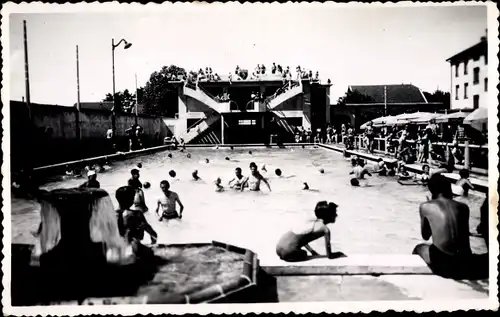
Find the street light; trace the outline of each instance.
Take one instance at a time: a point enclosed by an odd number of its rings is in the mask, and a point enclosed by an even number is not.
[[[114,38],[112,38],[112,69],[113,89],[112,94],[113,98],[112,115],[112,132],[113,144],[114,144],[116,129],[116,124],[115,93],[115,69],[114,58],[115,50],[123,41],[124,45],[124,49],[128,49],[133,45],[124,39],[121,39],[116,45],[114,42]]]

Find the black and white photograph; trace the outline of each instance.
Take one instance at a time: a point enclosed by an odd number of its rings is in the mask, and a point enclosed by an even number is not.
[[[283,3],[195,2],[152,4],[88,3],[71,4],[5,3],[1,9],[2,77],[2,112],[3,314],[13,316],[103,314],[270,313],[492,310],[498,310],[498,83],[498,8],[492,1],[445,3]]]

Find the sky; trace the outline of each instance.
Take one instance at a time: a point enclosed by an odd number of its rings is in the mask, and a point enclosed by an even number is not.
[[[344,93],[349,85],[392,84],[414,84],[423,90],[432,92],[438,89],[450,91],[450,69],[447,58],[477,43],[487,27],[487,11],[485,6],[352,7],[323,4],[253,4],[249,5],[209,4],[179,4],[156,7],[153,11],[138,7],[133,11],[124,9],[102,12],[68,13],[31,13],[11,14],[9,23],[10,65],[10,100],[21,100],[25,94],[23,38],[23,20],[27,21],[31,102],[72,106],[77,100],[76,69],[76,45],[79,46],[81,102],[93,102],[102,100],[106,93],[112,92],[112,73],[111,40],[124,38],[133,44],[127,51],[120,47],[115,50],[116,91],[127,89],[134,91],[136,73],[139,87],[144,85],[152,72],[160,70],[162,66],[174,64],[190,70],[209,67],[219,74],[233,73],[236,65],[252,71],[258,63],[269,67],[273,62],[295,69],[297,65],[319,72],[321,79],[331,79],[333,85],[330,97],[333,104]]]

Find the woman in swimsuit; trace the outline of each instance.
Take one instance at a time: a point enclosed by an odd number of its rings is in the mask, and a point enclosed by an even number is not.
[[[271,188],[268,182],[259,172],[257,168],[257,165],[253,162],[251,162],[250,165],[251,175],[247,177],[246,177],[241,186],[241,191],[245,190],[243,189],[248,186],[249,190],[254,191],[260,191],[260,185],[261,181],[265,183],[271,192]]]
[[[291,230],[284,234],[279,241],[276,248],[277,255],[283,260],[288,262],[303,261],[307,259],[307,252],[301,248],[304,248],[314,256],[319,254],[309,246],[309,243],[322,237],[325,237],[326,255],[329,259],[336,258],[344,255],[341,253],[332,253],[330,242],[330,231],[327,225],[331,223],[334,223],[337,217],[337,205],[331,202],[321,201],[316,204],[315,210],[316,220],[308,222],[296,230]]]

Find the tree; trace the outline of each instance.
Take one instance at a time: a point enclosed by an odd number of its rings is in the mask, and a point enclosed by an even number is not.
[[[185,80],[187,76],[186,69],[174,65],[169,66],[165,66],[158,72],[153,72],[151,75],[142,92],[142,98],[138,101],[143,104],[145,112],[152,115],[173,116],[178,112],[177,92],[177,88],[171,81]]]
[[[115,95],[115,112],[120,113],[120,112],[125,113],[130,113],[134,107],[136,102],[135,99],[135,94],[131,95],[127,88],[122,92],[116,92]],[[107,93],[103,101],[113,101],[113,97],[111,93]]]
[[[363,94],[356,90],[353,90],[349,89],[345,94],[345,95],[339,98],[337,102],[338,105],[344,106],[349,103],[353,104],[370,103],[374,102],[373,98],[364,94]]]
[[[423,93],[428,102],[439,102],[443,104],[443,108],[445,109],[449,109],[450,107],[450,93],[448,92],[444,92],[440,90],[436,90],[434,93],[424,92]]]

